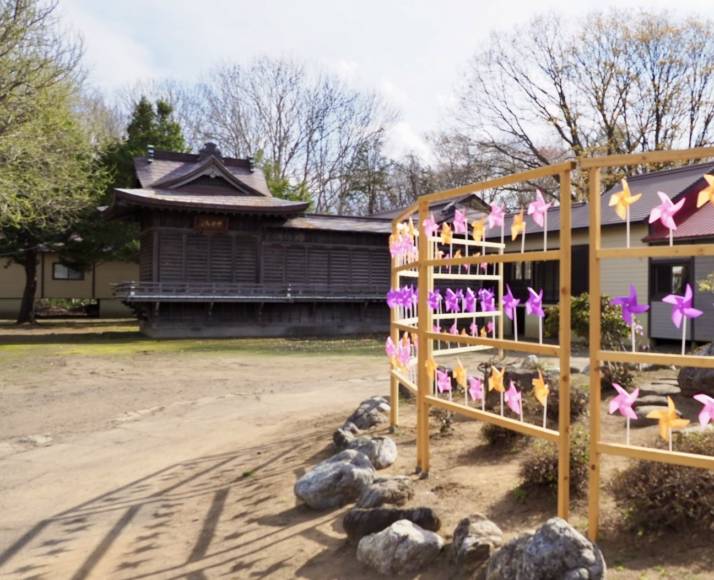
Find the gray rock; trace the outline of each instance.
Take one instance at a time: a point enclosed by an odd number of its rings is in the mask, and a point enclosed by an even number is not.
[[[354,449],[363,453],[369,458],[373,466],[377,469],[383,469],[393,464],[397,458],[397,448],[396,444],[390,437],[384,436],[376,436],[374,437],[358,437],[349,442],[347,446],[350,449]]]
[[[338,507],[355,500],[367,489],[374,479],[374,469],[367,456],[355,450],[345,450],[325,460],[303,475],[296,483],[294,487],[294,492],[297,497],[313,509],[322,510]]]
[[[531,354],[522,360],[520,366],[521,368],[531,370],[537,370],[539,367],[539,360],[537,355]]]
[[[413,481],[408,476],[376,477],[371,486],[365,490],[356,503],[356,507],[361,508],[373,508],[382,506],[384,504],[392,504],[401,506],[414,496],[414,491]]]
[[[472,578],[476,577],[495,550],[501,546],[503,541],[503,533],[497,525],[481,514],[476,514],[461,520],[454,531],[451,549],[451,560],[453,567],[452,578]]]
[[[587,364],[582,368],[583,369],[579,372],[584,375],[589,375],[590,371],[590,365],[588,364]]]
[[[643,427],[656,424],[658,423],[658,419],[652,418],[647,418],[647,416],[651,411],[667,410],[668,408],[666,404],[662,405],[651,405],[635,406],[634,409],[638,416],[638,419],[631,422],[631,427]],[[681,416],[681,412],[677,411],[678,415]]]
[[[677,385],[661,382],[653,382],[653,383],[640,387],[640,395],[644,396],[651,395],[663,396],[664,397],[677,395],[681,393],[681,389]]]
[[[364,400],[346,421],[345,424],[352,423],[360,430],[365,430],[388,421],[390,410],[390,405],[388,401],[385,397],[375,396],[368,399]]]
[[[357,559],[382,575],[396,575],[421,571],[437,558],[444,545],[444,540],[435,533],[423,529],[408,520],[399,520],[381,532],[364,537],[359,543],[357,551]]]
[[[340,450],[347,448],[350,442],[353,441],[360,431],[353,423],[346,421],[344,425],[333,433],[333,442],[336,448]]]
[[[637,406],[656,405],[667,405],[667,397],[662,395],[648,394],[649,395],[641,396],[636,400]]]
[[[684,395],[692,395],[702,393],[710,396],[714,396],[714,368],[703,368],[683,367],[680,371],[678,377],[678,383]],[[714,342],[702,346],[694,350],[693,354],[700,356],[714,356]]]
[[[343,527],[350,541],[355,542],[368,535],[382,531],[395,522],[401,520],[408,520],[424,529],[435,532],[440,529],[441,521],[431,508],[420,507],[407,509],[391,508],[380,508],[366,509],[354,508],[347,513],[343,521]]]
[[[559,518],[551,518],[533,534],[525,534],[506,544],[490,559],[486,576],[487,580],[539,580],[550,579],[577,580],[598,580],[604,578],[606,573],[606,564],[599,549],[565,521]]]

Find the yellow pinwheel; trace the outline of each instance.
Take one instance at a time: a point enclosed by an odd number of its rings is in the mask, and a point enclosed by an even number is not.
[[[410,236],[413,238],[416,236],[417,231],[416,229],[412,218],[410,218],[408,224],[407,230]]]
[[[512,240],[515,240],[519,235],[523,235],[525,231],[525,226],[524,211],[522,208],[521,211],[513,217],[513,221],[511,227],[511,232]]]
[[[505,392],[504,385],[503,383],[504,379],[505,367],[499,371],[494,365],[491,369],[491,373],[488,382],[488,391],[494,390],[501,393]]]
[[[476,220],[471,223],[472,229],[472,233],[473,237],[476,242],[480,242],[484,238],[485,228],[485,219]]]
[[[703,176],[707,183],[707,186],[699,192],[697,200],[697,208],[704,206],[708,201],[714,206],[714,176],[706,174]]]
[[[458,385],[466,389],[467,379],[467,375],[466,370],[462,364],[460,360],[457,359],[457,365],[453,371],[453,375]]]
[[[626,179],[624,177],[621,182],[622,186],[622,190],[612,194],[609,200],[609,206],[614,207],[617,214],[622,220],[626,220],[627,216],[628,208],[642,197],[641,193],[633,195],[631,194],[629,186]]]
[[[549,392],[549,388],[543,377],[542,373],[539,369],[538,373],[538,377],[532,380],[532,384],[534,388],[534,395],[541,405],[546,406]]]
[[[446,244],[451,244],[453,237],[453,232],[451,227],[445,222],[442,226],[441,237],[441,241]]]
[[[430,358],[425,362],[425,366],[429,380],[433,382],[436,370],[437,370],[437,366],[433,358]]]
[[[668,407],[666,410],[660,410],[652,411],[647,414],[647,418],[659,419],[659,425],[660,435],[663,440],[670,441],[671,431],[682,428],[688,425],[690,421],[685,419],[680,419],[674,403],[670,397],[667,397]]]
[[[480,332],[480,336],[484,338],[488,338],[488,332],[486,326],[482,326]]]

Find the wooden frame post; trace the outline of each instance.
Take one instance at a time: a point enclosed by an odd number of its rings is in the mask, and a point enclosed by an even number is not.
[[[571,226],[571,171],[562,171],[560,175],[560,235],[559,246],[561,254],[559,264],[559,360],[560,367],[559,392],[558,490],[557,511],[560,518],[567,519],[569,515],[570,485],[570,364],[571,342]]]
[[[589,316],[590,396],[590,424],[589,459],[590,467],[588,489],[588,536],[593,542],[597,540],[599,521],[600,462],[598,445],[600,438],[601,377],[598,356],[601,343],[601,271],[599,255],[601,244],[600,224],[601,220],[600,177],[600,168],[589,169],[588,182],[589,216]]]
[[[417,370],[417,469],[423,474],[428,475],[429,467],[429,406],[426,398],[430,393],[430,382],[426,366],[427,361],[431,355],[431,342],[426,335],[431,329],[431,316],[428,304],[428,295],[429,289],[433,284],[432,267],[426,265],[429,258],[429,240],[423,229],[423,224],[428,217],[429,203],[426,199],[420,199],[418,205],[419,216],[418,257],[418,305],[417,309],[419,321],[417,325],[418,347]]]

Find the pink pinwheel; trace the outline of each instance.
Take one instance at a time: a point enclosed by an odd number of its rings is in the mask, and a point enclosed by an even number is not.
[[[439,228],[439,227],[432,214],[430,214],[429,217],[424,220],[423,227],[424,231],[427,236],[432,237],[435,235]]]
[[[714,398],[711,397],[705,394],[699,394],[692,397],[696,400],[704,405],[698,417],[701,426],[706,427],[713,418],[714,420]]]
[[[492,334],[494,331],[495,327],[493,322],[488,322],[486,326],[487,333]]]
[[[440,333],[442,332],[442,328],[438,323],[434,323],[433,328],[433,332],[436,333]]]
[[[632,419],[637,419],[637,415],[632,408],[632,406],[636,401],[639,395],[639,388],[637,388],[631,393],[629,393],[618,384],[614,383],[612,385],[619,394],[611,400],[609,404],[608,411],[611,414],[618,412],[623,416]]]
[[[451,392],[452,388],[451,380],[447,372],[439,370],[436,371],[437,377],[437,388],[440,393]]]
[[[540,227],[544,227],[546,214],[552,204],[546,203],[540,190],[536,190],[536,200],[532,202],[528,205],[527,214],[531,216],[534,222]]]
[[[467,288],[465,295],[464,294],[462,309],[465,312],[470,312],[472,313],[476,311],[476,296],[471,288]]]
[[[478,296],[481,306],[482,311],[487,312],[491,312],[495,310],[495,296],[493,292],[488,289],[483,288],[478,291]]]
[[[487,218],[488,222],[488,227],[492,228],[496,226],[503,226],[504,222],[505,212],[503,207],[497,203],[495,203],[491,206],[491,210]]]
[[[387,357],[391,359],[392,358],[396,356],[397,352],[396,348],[393,341],[391,337],[388,337],[385,344],[385,349]]]
[[[453,229],[454,233],[459,234],[467,233],[468,229],[468,225],[465,212],[457,209],[455,211],[453,223]]]
[[[620,305],[622,309],[622,317],[625,323],[630,326],[634,323],[633,315],[640,314],[648,311],[650,307],[645,304],[639,304],[635,286],[631,284],[630,287],[630,292],[628,296],[622,296],[616,297],[610,300],[611,305]]]
[[[514,320],[514,317],[516,312],[516,308],[520,302],[520,299],[515,298],[512,293],[509,285],[507,283],[506,287],[508,292],[503,296],[503,305],[505,313],[510,320]]]
[[[478,327],[476,323],[477,322],[472,322],[469,327],[469,329],[471,336],[477,336],[478,332]]]
[[[685,202],[684,198],[675,204],[671,200],[667,194],[658,190],[657,194],[662,202],[660,205],[652,209],[649,218],[649,223],[652,223],[658,220],[666,227],[670,230],[675,230],[678,229],[674,220],[674,216],[683,206]]]
[[[478,378],[473,377],[469,377],[468,380],[469,386],[468,390],[469,394],[474,401],[484,399],[484,389],[483,382]]]
[[[542,319],[545,315],[542,305],[543,297],[543,289],[541,289],[539,293],[536,293],[534,289],[528,286],[529,297],[525,304],[526,314],[536,316]]]
[[[445,307],[448,312],[454,313],[459,311],[459,302],[460,302],[458,294],[453,291],[450,288],[446,290],[445,297]]]
[[[517,390],[513,381],[510,380],[509,389],[505,391],[504,395],[504,399],[509,408],[516,414],[522,418],[522,394]]]
[[[410,361],[411,357],[411,342],[407,336],[406,340],[400,342],[399,346],[397,348],[397,358],[402,367],[406,367]]]
[[[442,297],[440,291],[437,289],[429,293],[428,298],[428,304],[432,311],[437,311],[442,301]]]
[[[456,321],[454,321],[454,322],[450,328],[449,329],[449,333],[454,335],[458,334],[458,327]]]
[[[673,323],[677,328],[681,327],[683,319],[688,318],[696,318],[702,315],[703,311],[693,308],[693,293],[690,284],[687,283],[684,296],[671,294],[663,298],[662,301],[673,306],[672,313],[672,319]]]

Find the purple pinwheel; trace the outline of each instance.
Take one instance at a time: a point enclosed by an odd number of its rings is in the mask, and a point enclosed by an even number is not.
[[[504,396],[504,400],[510,409],[522,419],[522,394],[517,390],[513,381],[510,381],[509,389],[505,391]]]
[[[451,380],[447,372],[439,370],[436,371],[437,377],[437,388],[440,393],[448,392],[450,393],[452,389]]]
[[[482,311],[487,312],[491,312],[495,310],[495,296],[493,292],[488,289],[483,288],[478,291],[478,298],[480,302]]]
[[[408,289],[409,303],[410,303],[412,307],[417,307],[416,306],[418,302],[418,293],[414,287],[415,286],[409,286]]]
[[[633,315],[640,314],[648,311],[650,307],[647,304],[638,304],[637,292],[634,285],[630,285],[630,291],[629,296],[621,296],[611,299],[610,303],[613,305],[619,305],[622,309],[622,317],[625,323],[630,327],[634,321]]]
[[[666,193],[659,191],[657,193],[662,203],[652,209],[649,218],[649,223],[652,223],[658,220],[666,227],[670,230],[675,230],[678,229],[674,220],[674,216],[683,206],[685,202],[685,197],[675,204],[674,204]]]
[[[703,407],[698,417],[701,426],[706,427],[713,418],[714,420],[714,398],[711,397],[705,394],[699,394],[692,397],[696,400],[701,403]]]
[[[448,312],[454,313],[458,312],[459,308],[459,302],[460,302],[458,294],[453,292],[450,288],[446,290],[445,297],[445,307]]]
[[[520,299],[515,298],[512,293],[509,285],[507,283],[506,287],[508,292],[503,296],[503,305],[506,316],[513,321],[516,313],[516,308],[520,302]]]
[[[396,348],[393,341],[391,337],[388,337],[385,344],[385,349],[387,357],[391,359],[392,358],[396,356],[397,352]]]
[[[387,306],[391,309],[397,306],[400,294],[400,290],[388,290],[386,297]]]
[[[466,292],[463,299],[463,303],[462,310],[465,312],[470,312],[472,313],[476,311],[476,296],[471,288],[467,288]]]
[[[503,226],[504,222],[505,212],[503,207],[497,203],[495,203],[491,206],[491,210],[487,218],[488,224],[489,229],[498,226]]]
[[[468,225],[466,216],[466,212],[456,209],[455,211],[453,223],[453,231],[457,234],[461,233],[462,234],[467,233],[468,229]]]
[[[436,233],[438,231],[439,227],[432,214],[430,214],[429,217],[424,220],[423,227],[425,234],[429,237],[433,237]]]
[[[428,299],[428,304],[432,311],[436,312],[439,308],[442,301],[442,297],[439,289],[429,292]]]
[[[527,214],[531,216],[534,222],[540,227],[544,227],[547,212],[551,205],[550,203],[546,203],[541,192],[538,188],[536,191],[536,200],[532,202],[528,205]]]
[[[442,332],[442,328],[438,323],[434,323],[433,328],[433,332],[436,333],[440,333]]]
[[[618,384],[614,383],[612,385],[619,394],[611,400],[609,404],[608,411],[611,414],[618,412],[623,416],[635,420],[637,419],[637,415],[632,408],[632,406],[636,401],[639,395],[639,388],[637,388],[631,393],[629,393]]]
[[[458,326],[456,321],[454,321],[454,322],[450,328],[449,329],[449,333],[455,335],[459,334],[458,333]]]
[[[529,315],[533,315],[539,318],[543,318],[545,315],[542,305],[543,297],[543,289],[541,289],[539,293],[536,293],[534,289],[528,286],[529,297],[525,304],[526,312]]]
[[[482,381],[478,378],[473,377],[469,377],[468,380],[469,385],[468,392],[474,401],[484,399],[484,387]]]
[[[477,336],[478,332],[478,327],[476,323],[477,322],[472,322],[469,327],[469,329],[471,336]]]
[[[663,302],[673,305],[672,314],[672,320],[674,325],[678,328],[681,328],[683,319],[694,318],[701,316],[703,312],[693,307],[693,293],[690,284],[687,283],[684,296],[671,294],[663,298]]]

